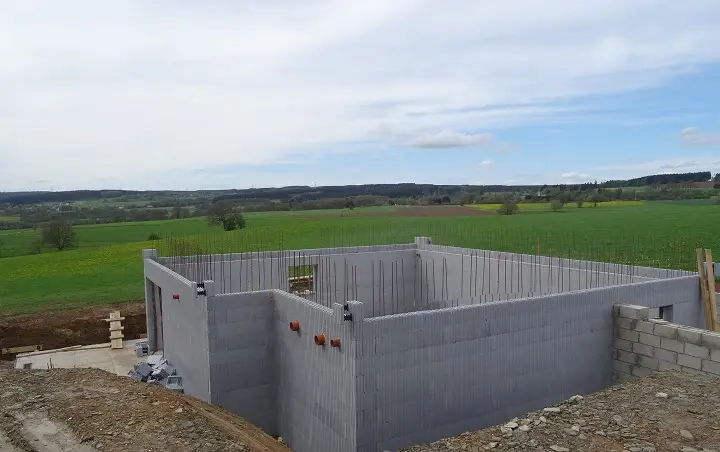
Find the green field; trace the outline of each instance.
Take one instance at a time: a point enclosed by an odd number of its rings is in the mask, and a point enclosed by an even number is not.
[[[155,232],[163,237],[176,236],[205,251],[255,250],[279,248],[292,249],[313,247],[411,242],[415,236],[430,235],[436,244],[450,244],[508,251],[541,254],[671,268],[695,269],[695,246],[711,248],[720,254],[720,207],[712,205],[688,205],[661,203],[615,206],[608,204],[601,208],[584,207],[553,212],[508,216],[491,215],[441,216],[418,218],[383,215],[390,208],[356,209],[351,216],[339,216],[341,211],[332,211],[332,216],[315,211],[247,214],[247,229],[228,233],[208,227],[205,219],[194,219],[76,227],[82,246],[76,250],[26,255],[27,248],[40,232],[29,230],[0,232],[7,249],[16,250],[15,257],[0,258],[0,313],[11,313],[143,299],[141,252],[142,248],[157,248],[167,253],[165,241],[147,242],[148,234]]]

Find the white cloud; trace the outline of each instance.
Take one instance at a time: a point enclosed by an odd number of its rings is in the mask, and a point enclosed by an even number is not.
[[[710,133],[706,133],[695,127],[689,127],[682,130],[680,134],[682,139],[688,144],[698,146],[720,146],[720,132]]]
[[[576,172],[566,172],[559,175],[563,183],[573,184],[590,182],[593,178],[588,174]]]
[[[443,130],[436,133],[428,133],[420,135],[411,139],[408,144],[412,147],[421,148],[441,148],[468,147],[485,145],[489,143],[491,139],[490,134],[472,134],[456,132],[448,130]]]
[[[489,166],[493,166],[494,164],[495,163],[491,160],[484,160],[480,162],[480,166],[488,167]]]
[[[638,176],[642,176],[650,174],[677,173],[688,172],[711,171],[713,173],[720,171],[720,158],[712,156],[698,156],[694,157],[687,157],[664,159],[636,162],[630,162],[604,166],[599,166],[595,169],[600,172],[629,172]]]
[[[184,170],[207,166],[267,164],[308,152],[326,152],[330,144],[365,141],[383,124],[395,130],[419,130],[406,144],[427,147],[494,145],[487,135],[470,132],[481,130],[498,136],[497,128],[566,120],[583,107],[562,107],[555,101],[655,86],[700,64],[720,60],[720,47],[706,44],[720,41],[720,1],[679,2],[648,0],[554,0],[551,5],[541,0],[453,0],[440,4],[430,0],[369,0],[362,2],[307,1],[299,4],[284,2],[183,2],[172,4],[132,0],[111,3],[88,0],[31,0],[0,3],[0,174],[0,190],[32,188],[32,180],[49,180],[56,189],[100,187],[99,176],[126,188],[185,187]],[[283,183],[269,175],[264,185]]]

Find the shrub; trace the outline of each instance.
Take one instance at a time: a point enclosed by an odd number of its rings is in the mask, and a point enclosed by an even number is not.
[[[519,209],[517,201],[507,200],[503,202],[502,207],[498,208],[497,212],[502,215],[512,215],[518,213]]]
[[[154,232],[148,236],[148,241],[153,241],[162,239],[160,238],[162,237],[158,234]]]
[[[551,208],[555,213],[563,208],[563,203],[562,201],[558,199],[555,199],[551,201]]]
[[[76,248],[78,245],[78,241],[77,236],[70,222],[59,220],[53,220],[43,226],[42,233],[42,242],[55,247],[59,252],[68,248]]]

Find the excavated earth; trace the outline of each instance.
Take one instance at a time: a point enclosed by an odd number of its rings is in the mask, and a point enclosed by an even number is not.
[[[490,451],[605,452],[659,452],[663,451],[700,452],[720,451],[720,378],[708,375],[668,372],[617,385],[585,397],[576,396],[565,402],[509,421],[504,424],[442,440],[435,443],[404,449],[408,452],[463,451],[471,452]]]
[[[116,376],[97,369],[62,369],[31,371],[13,369],[9,362],[0,362],[0,451],[79,451],[83,452],[102,451],[179,451],[289,452],[288,448],[256,427],[218,408],[179,393],[128,378]]]

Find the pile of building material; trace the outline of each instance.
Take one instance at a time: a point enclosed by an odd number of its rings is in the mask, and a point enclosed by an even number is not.
[[[150,355],[145,362],[141,362],[135,365],[133,370],[128,373],[128,376],[138,381],[146,382],[152,384],[165,387],[172,390],[183,392],[182,381],[182,377],[178,375],[176,370],[167,359],[159,355]]]

